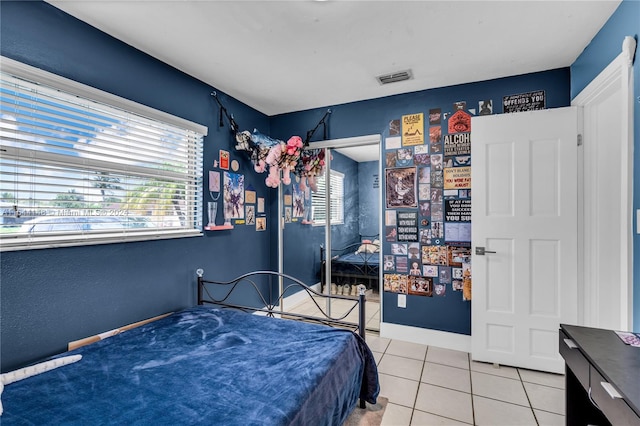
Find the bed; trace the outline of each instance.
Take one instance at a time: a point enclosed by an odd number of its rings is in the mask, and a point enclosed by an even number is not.
[[[80,360],[4,386],[2,401],[4,412],[0,420],[4,424],[134,424],[315,425],[341,425],[353,409],[365,402],[375,403],[379,390],[375,361],[364,340],[364,327],[332,316],[314,317],[282,312],[282,296],[300,286],[322,306],[322,299],[328,297],[349,300],[345,297],[321,295],[294,278],[268,271],[249,273],[229,282],[209,281],[198,275],[198,305],[100,340],[52,358],[47,362],[56,362],[80,355]],[[265,297],[263,281],[282,280],[285,292],[272,300],[270,283]],[[245,294],[253,289],[259,293],[255,306],[238,303],[237,299],[252,300]],[[364,288],[359,298],[353,301],[355,312],[364,308]],[[237,291],[246,293],[240,298],[232,296]]]
[[[342,247],[336,248],[331,247],[331,282],[340,285],[354,285],[363,284],[369,289],[378,290],[380,266],[380,252],[381,244],[377,236],[371,237],[361,236],[357,241]],[[320,262],[321,268],[320,272],[321,282],[325,282],[326,248],[321,244],[320,251]]]

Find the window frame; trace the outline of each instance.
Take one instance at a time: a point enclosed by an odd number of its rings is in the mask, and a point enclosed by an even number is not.
[[[330,191],[333,192],[335,185],[332,180],[336,178],[340,180],[341,190],[341,197],[334,198],[331,193],[329,194],[331,202],[335,201],[339,203],[336,209],[340,212],[340,217],[334,220],[333,216],[330,218],[331,226],[338,225],[343,225],[345,222],[344,201],[345,187],[344,189],[345,174],[333,169],[329,170],[331,182]],[[312,192],[311,196],[312,216],[312,222],[313,226],[326,226],[326,219],[321,220],[316,220],[315,216],[314,202],[314,198],[320,198],[319,192]],[[325,210],[326,197],[322,195],[322,209]],[[317,178],[317,180],[326,178],[324,174]],[[332,213],[334,209],[330,208],[330,216]],[[319,202],[315,204],[321,204]]]
[[[188,215],[187,220],[182,226],[165,229],[159,226],[142,230],[114,230],[86,233],[53,233],[38,237],[26,236],[19,232],[16,234],[4,234],[0,240],[0,252],[9,251],[72,246],[79,246],[110,243],[202,236],[203,208],[202,186],[203,182],[203,140],[209,131],[207,127],[190,121],[86,85],[5,57],[0,56],[2,63],[2,73],[26,82],[62,92],[62,97],[69,95],[107,106],[147,120],[152,120],[168,127],[178,128],[187,133],[196,134],[195,142],[183,142],[185,147],[195,146],[196,151],[194,164],[189,163],[189,171],[175,172],[185,183],[185,200]],[[5,151],[3,155],[15,159],[26,158],[18,151],[35,152],[46,162],[46,152],[4,145]],[[104,171],[99,167],[100,161],[94,161],[91,166],[84,166],[84,169],[99,172]],[[81,162],[71,159],[69,170],[82,170]],[[124,174],[126,167],[122,166],[116,173]]]

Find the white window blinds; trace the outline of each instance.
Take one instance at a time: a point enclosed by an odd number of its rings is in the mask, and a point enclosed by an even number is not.
[[[330,169],[330,212],[332,225],[344,223],[344,174]],[[313,221],[315,225],[322,225],[326,224],[326,180],[324,174],[317,179],[317,184],[318,190],[312,193],[312,211]]]
[[[30,70],[26,79],[20,72],[7,72],[3,58],[0,92],[0,190],[2,214],[0,241],[4,250],[178,237],[202,234],[202,161],[203,139],[206,128],[166,114],[143,106],[43,72]],[[113,101],[110,105],[92,99],[101,98]],[[125,104],[127,109],[112,105]],[[52,80],[57,86],[48,85]]]

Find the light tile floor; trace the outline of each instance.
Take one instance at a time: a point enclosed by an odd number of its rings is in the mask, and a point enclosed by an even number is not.
[[[504,366],[496,367],[490,364],[471,361],[468,353],[384,338],[375,333],[368,333],[367,342],[377,362],[381,389],[380,395],[389,399],[382,424],[387,426],[448,425],[489,425],[493,426],[538,425],[565,425],[564,375],[560,375]],[[380,308],[378,302],[366,302],[367,328],[379,328]],[[293,311],[310,315],[318,315],[318,308],[308,300],[295,307]],[[338,316],[348,303],[337,299],[332,306],[332,313]],[[357,312],[352,312],[346,319],[357,323]]]
[[[469,353],[383,338],[375,334],[368,334],[367,341],[377,361],[381,388],[380,395],[389,399],[382,424],[395,426],[408,425],[509,425],[564,425],[564,376],[504,366],[495,367],[491,364],[470,361]]]

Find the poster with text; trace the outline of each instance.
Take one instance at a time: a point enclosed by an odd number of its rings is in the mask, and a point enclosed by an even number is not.
[[[444,189],[471,189],[471,167],[453,167],[451,168],[444,169]]]
[[[444,156],[456,156],[469,155],[471,152],[471,133],[457,133],[455,134],[449,134],[444,136]]]
[[[424,145],[424,120],[423,113],[419,113],[402,116],[402,145],[405,146]]]

